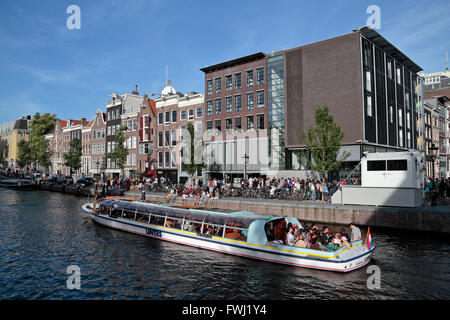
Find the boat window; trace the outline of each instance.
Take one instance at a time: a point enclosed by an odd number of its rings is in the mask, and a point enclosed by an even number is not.
[[[172,217],[179,218],[183,219],[189,211],[182,209],[178,209],[168,208],[170,209],[166,209],[167,214]]]
[[[191,232],[201,233],[202,222],[193,221],[189,220],[186,220],[184,226],[184,230]]]
[[[247,229],[235,228],[226,228],[225,233],[225,238],[237,240],[242,241],[247,241],[248,231]]]
[[[253,220],[249,219],[239,218],[234,218],[230,217],[227,221],[227,226],[232,226],[232,227],[248,229]]]
[[[140,212],[138,211],[136,215],[136,221],[143,222],[147,222],[148,220],[148,214],[146,213]]]
[[[115,206],[113,206],[110,211],[111,211],[110,216],[114,218],[116,218],[120,217],[122,213],[122,209]]]
[[[135,212],[127,209],[124,209],[122,218],[127,219],[134,220]]]
[[[183,219],[182,219],[171,217],[168,216],[166,221],[166,225],[165,226],[170,228],[181,229],[181,227]]]
[[[162,226],[164,225],[165,217],[165,216],[156,215],[154,216],[155,222],[153,224]],[[153,215],[152,218],[153,220]]]
[[[208,215],[194,212],[190,212],[186,215],[185,219],[191,221],[203,222],[204,220],[207,216]]]
[[[204,227],[204,231],[203,233],[212,235],[213,236],[223,237],[223,226],[218,225],[214,224],[206,224],[205,222]]]
[[[224,226],[227,221],[230,218],[227,216],[218,216],[210,215],[205,217],[205,223],[213,225]]]

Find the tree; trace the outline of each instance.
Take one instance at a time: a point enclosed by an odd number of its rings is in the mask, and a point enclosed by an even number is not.
[[[189,144],[189,158],[190,162],[188,163],[182,162],[182,168],[190,177],[192,181],[192,176],[197,172],[199,168],[203,167],[203,164],[196,164],[195,161],[195,154],[194,141],[195,143],[194,127],[192,123],[191,122],[187,124],[187,129],[190,138],[188,142]]]
[[[32,160],[31,148],[31,144],[30,142],[25,140],[26,139],[23,139],[19,141],[18,146],[18,154],[16,164],[21,168],[25,167],[26,165],[31,164]]]
[[[48,142],[44,136],[49,133],[54,129],[56,122],[56,115],[54,114],[46,113],[41,116],[40,113],[36,113],[31,121],[29,126],[30,132],[29,139],[30,143],[31,161],[47,169],[50,165],[50,160],[52,153],[52,151],[48,149]]]
[[[9,145],[8,147],[8,142],[6,139],[0,138],[0,163],[3,167],[3,164],[7,161],[8,153]]]
[[[82,165],[81,160],[82,151],[81,140],[77,138],[75,138],[70,141],[69,150],[68,152],[63,154],[66,166],[67,166],[76,171],[80,169]]]
[[[306,133],[303,131],[303,138],[306,149],[310,152],[314,162],[308,160],[308,163],[312,169],[321,173],[322,173],[323,177],[330,172],[340,168],[341,164],[351,153],[344,152],[341,159],[337,159],[344,134],[343,130],[336,124],[335,124],[327,106],[322,107],[318,106],[315,112],[315,127],[309,127]]]
[[[115,142],[115,146],[114,150],[110,153],[107,154],[107,157],[116,163],[116,164],[121,170],[121,175],[123,178],[123,170],[125,166],[126,160],[127,160],[128,150],[125,146],[125,137],[123,133],[128,129],[126,125],[121,125],[117,133],[116,132]]]

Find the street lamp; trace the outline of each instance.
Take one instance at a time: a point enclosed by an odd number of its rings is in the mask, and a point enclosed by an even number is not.
[[[433,182],[435,179],[435,163],[436,156],[435,151],[438,150],[439,150],[439,148],[435,146],[434,142],[433,144],[427,149],[433,153],[430,155],[432,163],[433,175]]]
[[[249,158],[250,157],[246,154],[245,153],[243,157],[242,157],[244,160],[244,182],[246,179],[247,163],[247,162]]]

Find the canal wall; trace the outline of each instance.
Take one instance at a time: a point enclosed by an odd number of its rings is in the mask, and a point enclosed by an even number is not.
[[[335,224],[346,225],[353,223],[357,225],[410,230],[450,233],[450,206],[424,206],[417,208],[379,207],[347,205],[338,205],[307,201],[303,202],[293,201],[271,200],[241,199],[238,200],[230,198],[225,200],[219,199],[211,201],[204,209],[225,209],[235,211],[246,211],[260,214],[277,215],[296,217],[302,222],[314,222],[324,224]],[[152,194],[145,194],[145,200],[157,202],[164,202],[166,196],[162,194]],[[194,205],[194,200],[190,198],[183,200],[180,198],[175,200],[175,203],[187,205]],[[126,192],[124,195],[130,198],[142,199],[142,194],[138,192]]]
[[[269,200],[249,199],[239,199],[227,198],[210,200],[207,206],[200,207],[206,209],[225,209],[235,211],[246,211],[260,214],[290,216],[295,217],[302,222],[347,225],[352,222],[357,225],[398,229],[435,232],[450,233],[450,205],[424,206],[416,208],[383,207],[348,205],[339,205],[308,201]],[[92,188],[76,189],[74,185],[57,185],[43,184],[38,187],[43,190],[67,193],[86,197],[101,196],[101,188],[96,191]],[[165,201],[166,195],[146,192],[145,200],[161,203]],[[129,191],[124,193],[127,198],[142,199],[142,193],[138,191]],[[194,205],[194,198],[183,199],[177,198],[174,203],[189,205]]]

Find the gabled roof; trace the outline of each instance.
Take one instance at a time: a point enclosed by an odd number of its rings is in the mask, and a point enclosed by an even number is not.
[[[149,98],[148,101],[150,106],[153,113],[153,116],[156,117],[156,102],[152,99]]]

